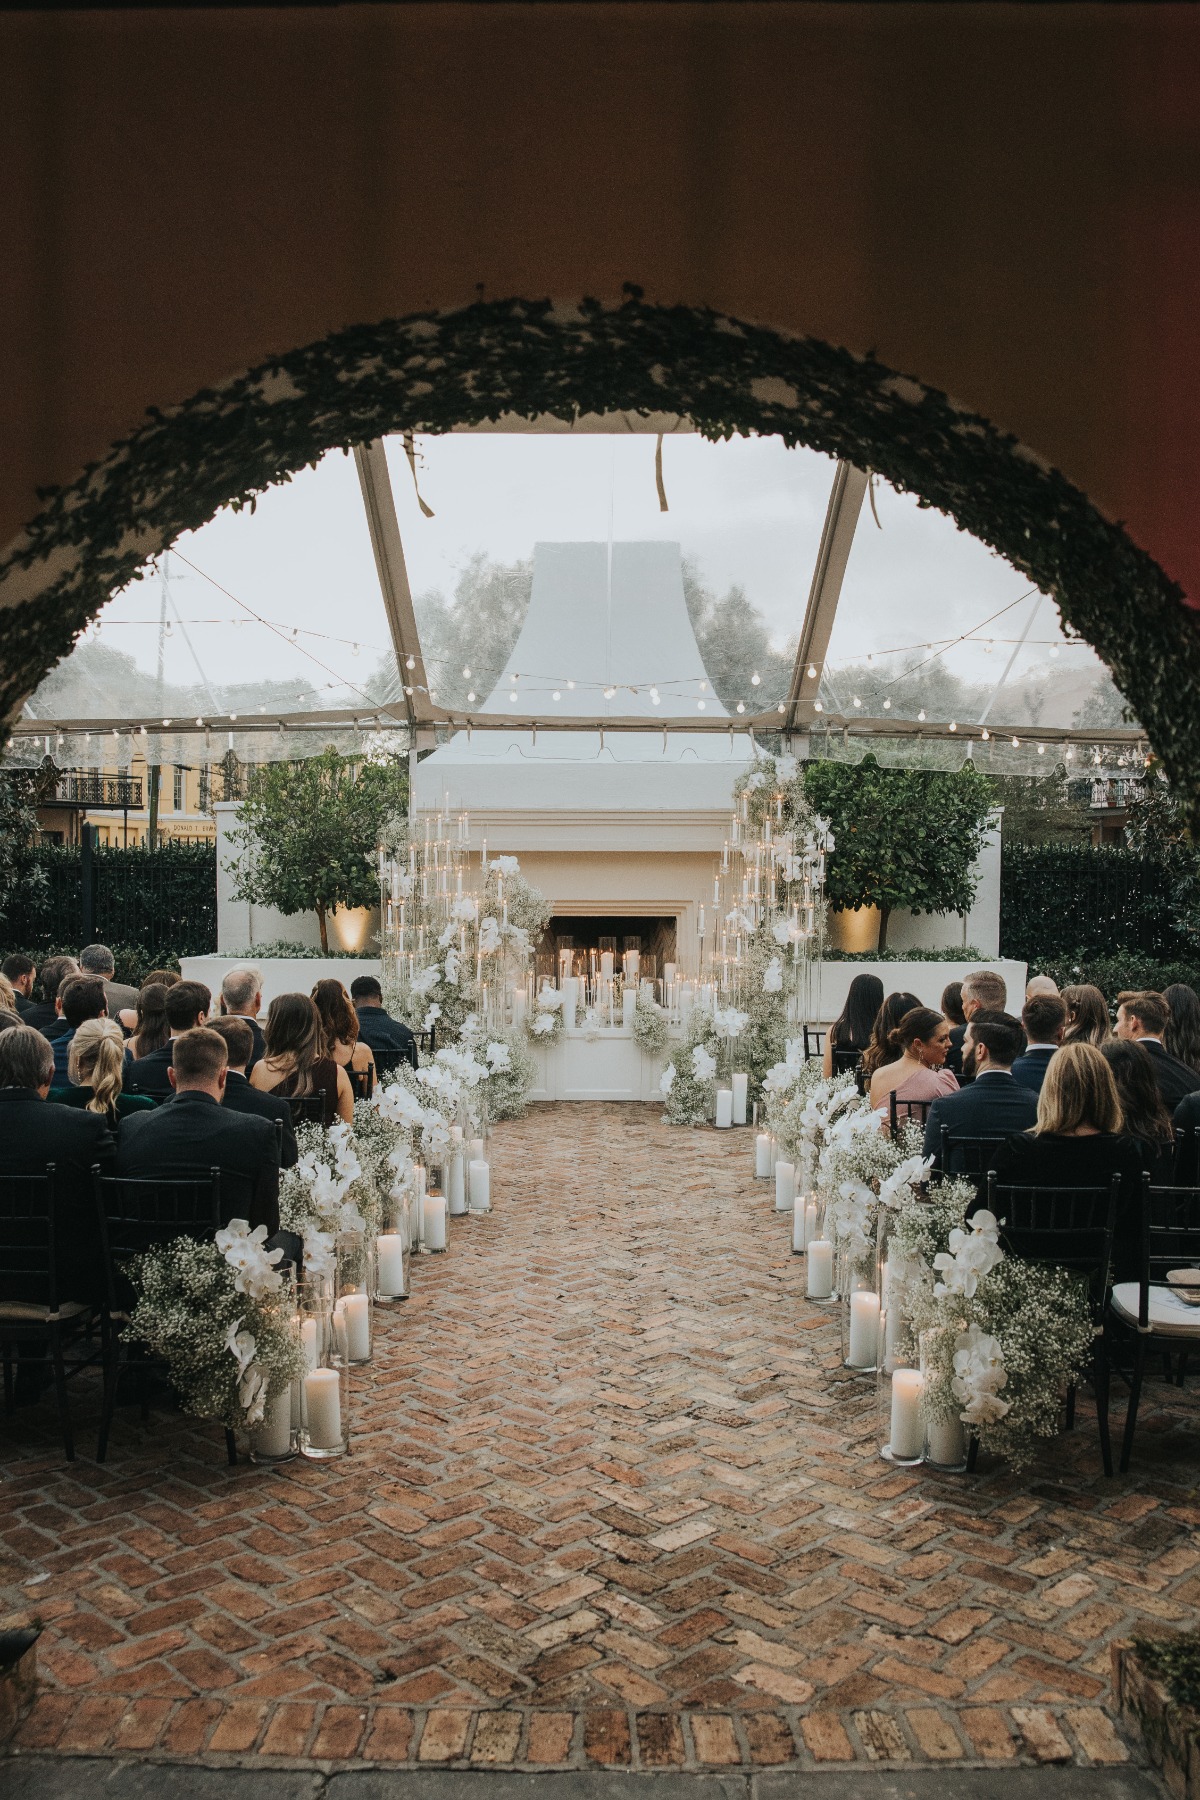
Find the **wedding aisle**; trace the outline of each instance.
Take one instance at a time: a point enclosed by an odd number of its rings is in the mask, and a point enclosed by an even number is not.
[[[768,1183],[754,1181],[751,1133],[669,1129],[651,1106],[544,1106],[494,1132],[491,1216],[453,1221],[450,1254],[414,1259],[411,1300],[377,1312],[378,1354],[352,1385],[352,1455],[341,1463],[225,1468],[219,1432],[173,1416],[120,1410],[109,1464],[60,1462],[49,1411],[6,1420],[0,1482],[0,1544],[7,1616],[40,1616],[43,1692],[17,1738],[23,1748],[191,1758],[551,1767],[1126,1760],[1109,1717],[1109,1643],[1148,1621],[1189,1624],[1200,1593],[1194,1404],[1172,1391],[1170,1432],[1148,1387],[1135,1475],[1103,1480],[1090,1413],[1025,1476],[950,1477],[880,1461],[872,1381],[841,1370],[836,1312],[811,1304]],[[98,1394],[84,1389],[76,1406],[87,1447]]]

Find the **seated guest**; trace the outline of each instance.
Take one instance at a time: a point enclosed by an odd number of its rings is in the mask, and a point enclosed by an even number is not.
[[[227,1055],[225,1043],[216,1033],[201,1027],[180,1032],[172,1039],[169,1079],[174,1096],[171,1104],[124,1118],[118,1131],[116,1174],[129,1177],[175,1179],[206,1175],[213,1166],[221,1170],[221,1208],[223,1224],[234,1218],[247,1218],[252,1228],[263,1223],[271,1234],[279,1229],[278,1202],[279,1153],[273,1121],[227,1110],[222,1103],[226,1083]]]
[[[100,1301],[103,1297],[102,1257],[91,1171],[96,1164],[110,1174],[114,1151],[113,1136],[103,1115],[57,1104],[47,1099],[54,1073],[53,1049],[42,1033],[23,1025],[0,1033],[0,1141],[4,1174],[44,1176],[49,1162],[55,1164],[56,1254],[60,1299]]]
[[[16,1012],[16,994],[6,977],[0,974],[0,1004],[8,1011]]]
[[[1163,997],[1169,1009],[1169,1019],[1163,1038],[1164,1049],[1173,1057],[1195,1071],[1200,1071],[1200,998],[1189,985],[1176,983],[1170,985],[1164,990]],[[20,992],[16,999],[20,1010]]]
[[[1174,1178],[1175,1143],[1172,1119],[1163,1102],[1156,1082],[1150,1056],[1143,1044],[1112,1037],[1101,1051],[1113,1074],[1123,1114],[1123,1131],[1138,1144],[1144,1169],[1149,1173],[1153,1186],[1170,1185]]]
[[[262,979],[260,971],[255,968],[248,967],[231,970],[222,981],[219,1005],[221,1016],[242,1018],[251,1030],[252,1048],[247,1070],[248,1074],[264,1053],[265,1043],[257,1018],[262,1010]]]
[[[1031,1131],[1010,1138],[997,1152],[994,1166],[1000,1185],[1055,1187],[1107,1187],[1115,1173],[1122,1177],[1113,1263],[1119,1280],[1136,1273],[1140,1247],[1141,1190],[1143,1163],[1138,1144],[1123,1133],[1123,1116],[1113,1073],[1101,1052],[1090,1044],[1068,1044],[1051,1059],[1038,1099],[1037,1121]]]
[[[149,1097],[123,1093],[123,1079],[128,1060],[123,1035],[115,1020],[98,1016],[83,1022],[72,1035],[68,1057],[69,1086],[53,1088],[51,1098],[62,1104],[80,1107],[105,1117],[110,1127],[115,1130],[119,1119],[131,1112],[152,1109],[155,1102]]]
[[[141,1000],[147,989],[153,987],[168,988],[177,984],[182,979],[177,971],[165,970],[153,970],[144,977],[134,1006],[119,1010],[117,1017],[122,1029],[131,1040],[142,1035],[141,1020]],[[162,1036],[156,1042],[147,1044],[145,1051],[133,1048],[132,1041],[130,1047],[135,1057],[144,1054],[166,1042],[169,1033],[163,1009],[162,1024]],[[165,995],[162,1005],[165,1008]]]
[[[1112,1034],[1107,1004],[1101,989],[1089,984],[1064,987],[1061,996],[1067,1008],[1067,1023],[1063,1043],[1088,1042],[1099,1048],[1107,1042]]]
[[[1004,979],[995,970],[985,969],[973,971],[964,978],[960,991],[960,1002],[964,1017],[967,1022],[980,1011],[1004,1013],[1007,1005],[1007,989]],[[964,1066],[961,1072],[962,1082],[969,1082],[970,1076]]]
[[[292,1167],[299,1158],[289,1102],[285,1099],[254,1089],[248,1080],[247,1069],[253,1049],[249,1020],[239,1015],[216,1019],[207,1027],[218,1034],[226,1045],[228,1060],[223,1105],[229,1110],[279,1121],[282,1129],[280,1163],[283,1168]]]
[[[170,1042],[170,1027],[166,1012],[167,986],[149,979],[139,991],[132,1032],[128,1044],[131,1056],[137,1061],[166,1045]]]
[[[894,1091],[901,1120],[904,1102],[929,1100],[957,1092],[959,1082],[944,1066],[950,1038],[950,1025],[941,1012],[920,1006],[909,1010],[890,1034],[890,1043],[896,1059],[875,1071],[870,1084],[870,1103],[877,1110],[888,1110],[890,1094]]]
[[[76,1031],[85,1021],[107,1016],[107,1000],[103,982],[99,977],[82,975],[70,978],[60,987],[55,1003],[68,1028],[53,1040],[56,1085],[65,1086],[69,1084],[68,1063],[69,1050]]]
[[[80,973],[79,966],[75,958],[68,956],[55,956],[47,959],[42,965],[39,981],[41,997],[23,1016],[26,1024],[40,1031],[52,1040],[69,1028],[63,1021],[56,1005],[59,988],[67,979]]]
[[[347,1075],[326,1051],[324,1025],[314,1000],[300,993],[277,996],[270,1004],[266,1021],[264,1058],[255,1066],[250,1082],[255,1089],[290,1099],[319,1094],[323,1099],[323,1123],[328,1126],[338,1117],[347,1123],[353,1122],[353,1094]]]
[[[23,1025],[23,1020],[19,1014],[4,1007],[0,1007],[0,1031],[5,1031]]]
[[[112,951],[104,944],[92,944],[81,950],[79,958],[80,969],[86,974],[98,976],[102,979],[105,987],[109,1016],[116,1017],[122,1008],[133,1007],[136,1003],[137,989],[125,983],[115,982],[115,961]]]
[[[1026,1002],[1037,995],[1060,997],[1058,986],[1049,975],[1038,974],[1030,977],[1027,983],[1025,994]]]
[[[350,996],[357,1015],[360,1040],[374,1051],[401,1051],[414,1068],[418,1066],[418,1049],[416,1036],[407,1024],[391,1017],[384,1008],[381,984],[374,976],[356,977],[350,986]]]
[[[1151,1055],[1155,1078],[1165,1105],[1171,1112],[1186,1095],[1200,1089],[1200,1074],[1167,1053],[1162,1040],[1169,1022],[1169,1011],[1163,995],[1153,992],[1123,992],[1118,997],[1118,1010],[1115,1031],[1117,1037],[1142,1044]]]
[[[868,974],[859,974],[851,981],[843,1010],[832,1024],[827,1035],[824,1055],[823,1072],[829,1077],[834,1073],[833,1050],[863,1054],[870,1043],[872,1027],[884,1000],[883,984],[879,977]]]
[[[314,985],[311,996],[322,1019],[326,1051],[340,1067],[361,1074],[370,1071],[370,1082],[374,1085],[375,1065],[371,1047],[361,1038],[357,1014],[342,983],[335,979],[323,979]]]
[[[951,1024],[951,1038],[945,1066],[959,1078],[963,1073],[964,1044],[967,1022],[962,1006],[962,983],[954,980],[943,989],[940,1004],[941,1011]]]
[[[1067,1021],[1067,1007],[1057,992],[1051,994],[1039,991],[1027,998],[1021,1017],[1027,1046],[1012,1066],[1012,1076],[1020,1084],[1039,1094],[1051,1058],[1061,1044]]]
[[[869,1078],[893,1057],[890,1035],[906,1014],[921,1005],[917,997],[904,991],[887,996],[873,1021],[869,1042],[862,1058],[861,1067],[864,1075]]]
[[[167,989],[164,1003],[169,1039],[159,1047],[138,1057],[127,1072],[126,1080],[128,1088],[163,1099],[171,1098],[173,1085],[170,1079],[174,1041],[186,1032],[194,1030],[206,1023],[211,1002],[211,992],[203,983],[181,981]]]
[[[929,1111],[925,1130],[924,1155],[934,1156],[941,1167],[942,1125],[950,1134],[948,1164],[942,1172],[949,1174],[962,1173],[966,1161],[964,1152],[955,1153],[954,1139],[1005,1138],[1035,1124],[1038,1104],[1034,1094],[1014,1080],[1012,1070],[1025,1039],[1020,1023],[1008,1013],[977,1012],[966,1028],[964,1044],[964,1074],[972,1079],[959,1092],[936,1099]]]
[[[0,965],[0,971],[14,992],[15,1009],[22,1018],[33,1008],[32,994],[36,976],[35,964],[30,958],[19,953],[14,953],[5,958]]]

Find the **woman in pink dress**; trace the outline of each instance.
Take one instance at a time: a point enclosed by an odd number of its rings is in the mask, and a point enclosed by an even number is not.
[[[895,1059],[876,1070],[871,1079],[870,1100],[872,1107],[887,1116],[889,1109],[889,1097],[894,1090],[903,1117],[903,1103],[910,1101],[929,1101],[957,1091],[959,1085],[955,1076],[944,1068],[951,1037],[951,1024],[941,1013],[931,1008],[918,1006],[907,1012],[889,1035],[890,1046],[897,1054]]]

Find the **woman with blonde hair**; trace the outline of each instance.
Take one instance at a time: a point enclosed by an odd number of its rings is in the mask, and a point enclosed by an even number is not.
[[[326,978],[317,982],[311,991],[311,996],[321,1017],[327,1054],[352,1076],[351,1086],[360,1097],[369,1097],[375,1083],[375,1067],[373,1053],[368,1045],[360,1039],[357,1013],[343,984],[335,978]]]
[[[100,1017],[84,1021],[75,1030],[68,1053],[68,1074],[71,1086],[54,1094],[60,1102],[103,1115],[114,1129],[119,1120],[131,1112],[153,1109],[155,1102],[148,1096],[122,1093],[126,1053],[123,1035],[115,1020]]]
[[[1062,988],[1061,997],[1067,1008],[1067,1024],[1062,1043],[1088,1043],[1099,1048],[1110,1040],[1112,1031],[1107,1005],[1102,991],[1094,985],[1084,984]]]
[[[353,1120],[353,1093],[346,1071],[335,1062],[326,1047],[324,1022],[314,1000],[300,993],[278,995],[269,1005],[265,1029],[265,1055],[254,1065],[250,1078],[251,1087],[291,1100],[319,1094],[323,1099],[323,1123],[328,1127],[337,1117],[350,1124]]]

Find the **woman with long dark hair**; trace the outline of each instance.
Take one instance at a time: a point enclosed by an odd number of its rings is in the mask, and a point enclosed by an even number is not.
[[[294,993],[277,996],[270,1004],[265,1027],[265,1053],[251,1071],[251,1087],[289,1099],[319,1094],[324,1098],[324,1125],[331,1125],[336,1117],[350,1124],[353,1120],[353,1093],[346,1073],[327,1052],[324,1025],[315,1002],[309,996]]]
[[[139,1059],[169,1043],[171,1032],[165,1009],[168,984],[158,980],[151,980],[144,984],[138,994],[134,1028],[128,1046],[132,1058]]]
[[[931,1100],[957,1092],[959,1085],[955,1076],[943,1067],[951,1036],[949,1023],[938,1010],[918,1005],[905,1011],[900,1021],[888,1034],[893,1060],[875,1070],[870,1082],[870,1100],[873,1107],[886,1110],[894,1090],[898,1107],[906,1102]]]
[[[884,999],[884,990],[881,978],[863,972],[852,979],[842,1011],[830,1027],[826,1041],[823,1070],[828,1077],[834,1072],[833,1051],[863,1053],[870,1043],[873,1025]]]
[[[178,971],[158,969],[149,972],[142,980],[139,986],[139,992],[150,985],[160,985],[165,989],[178,983],[181,977]],[[140,1018],[138,1010],[124,1007],[115,1016],[128,1040],[139,1034]],[[155,1048],[161,1047],[161,1043],[153,1046]],[[161,1042],[168,1041],[164,1037]]]
[[[360,1038],[357,1014],[342,983],[335,978],[326,978],[317,982],[311,991],[311,996],[321,1017],[324,1030],[326,1051],[340,1067],[358,1074],[371,1073],[364,1092],[373,1087],[375,1067],[373,1054],[369,1046]]]
[[[1170,1011],[1170,1017],[1162,1042],[1168,1054],[1200,1073],[1200,998],[1192,988],[1186,984],[1176,983],[1165,988],[1162,995]]]
[[[905,1014],[921,1006],[919,999],[910,993],[901,992],[890,995],[883,1001],[872,1025],[869,1042],[862,1059],[862,1070],[868,1078],[895,1056],[890,1041],[891,1034],[896,1028]]]
[[[1138,1042],[1113,1037],[1100,1050],[1113,1073],[1123,1116],[1123,1131],[1138,1144],[1144,1167],[1150,1175],[1152,1186],[1170,1185],[1173,1179],[1174,1153],[1174,1134],[1171,1117],[1162,1099],[1149,1052]]]
[[[1090,984],[1063,987],[1061,997],[1067,1008],[1067,1024],[1063,1039],[1063,1044],[1086,1043],[1101,1049],[1112,1036],[1111,1022],[1105,997],[1099,988]]]

